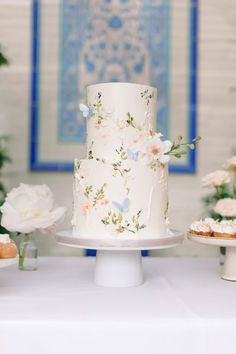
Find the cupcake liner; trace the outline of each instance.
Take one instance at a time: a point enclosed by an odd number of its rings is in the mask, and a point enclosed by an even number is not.
[[[192,230],[190,230],[190,233],[194,235],[200,236],[211,237],[213,236],[213,233],[211,232],[203,232]]]
[[[230,239],[235,238],[236,238],[236,234],[230,234],[226,233],[214,232],[214,237],[227,238],[229,239],[230,237]]]

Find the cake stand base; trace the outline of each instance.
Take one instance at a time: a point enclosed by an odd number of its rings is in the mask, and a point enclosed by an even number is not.
[[[221,277],[226,280],[235,281],[236,281],[236,247],[226,247],[226,251],[225,260]]]
[[[100,286],[111,287],[128,287],[137,286],[142,284],[144,280],[142,266],[142,262],[141,251],[111,251],[97,250],[96,262],[94,280],[96,284]]]
[[[222,247],[226,247],[226,251],[225,260],[222,273],[221,276],[222,279],[232,281],[236,281],[236,239],[229,239],[213,237],[205,237],[189,234],[188,233],[188,238],[198,243],[215,246]]]
[[[98,286],[113,287],[131,287],[141,285],[144,281],[141,252],[143,250],[164,249],[177,246],[178,244],[182,243],[184,236],[182,232],[176,230],[172,230],[172,235],[168,237],[161,237],[158,239],[137,240],[107,239],[84,239],[75,236],[71,230],[58,232],[55,237],[57,242],[62,245],[69,247],[85,249],[97,249],[96,262],[94,276],[94,281]]]

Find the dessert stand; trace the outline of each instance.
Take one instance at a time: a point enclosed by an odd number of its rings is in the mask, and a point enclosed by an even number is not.
[[[56,234],[56,240],[59,244],[70,247],[85,249],[93,249],[97,250],[94,278],[95,283],[100,286],[111,287],[125,287],[138,286],[144,282],[142,263],[141,250],[147,250],[164,249],[174,247],[181,243],[184,237],[182,232],[175,230],[171,230],[173,235],[157,239],[137,240],[125,240],[117,239],[113,240],[101,239],[82,239],[78,237],[73,237],[72,230],[68,231],[61,231]]]
[[[202,236],[194,235],[190,233],[188,233],[188,237],[189,239],[198,243],[215,246],[222,247],[226,247],[226,252],[224,265],[221,277],[223,279],[231,281],[236,281],[236,239],[230,239],[216,237]]]
[[[18,262],[18,257],[14,258],[6,259],[0,259],[0,268],[4,268],[12,265]]]

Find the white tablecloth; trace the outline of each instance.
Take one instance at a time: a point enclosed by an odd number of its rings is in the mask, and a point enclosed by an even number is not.
[[[0,354],[69,354],[73,353],[90,354],[200,354],[236,354],[236,283],[221,280],[218,274],[220,270],[219,263],[216,259],[148,258],[143,260],[146,279],[145,284],[139,287],[118,289],[97,287],[93,283],[94,258],[39,258],[39,271],[33,272],[23,272],[11,267],[0,270]]]

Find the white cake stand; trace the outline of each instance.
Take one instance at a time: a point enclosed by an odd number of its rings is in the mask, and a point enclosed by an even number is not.
[[[86,249],[93,249],[97,250],[95,271],[94,276],[94,280],[97,285],[108,287],[126,287],[137,286],[143,283],[144,281],[142,266],[141,250],[146,250],[163,249],[177,246],[179,244],[183,241],[183,233],[176,230],[171,230],[173,235],[171,236],[157,239],[137,240],[125,240],[117,239],[113,240],[101,239],[83,239],[73,236],[72,231],[61,231],[56,234],[56,240],[59,244],[70,247]]]
[[[12,265],[18,262],[18,257],[14,258],[6,259],[0,259],[0,268],[4,268]]]
[[[188,233],[188,237],[189,239],[199,243],[209,245],[221,247],[226,247],[226,252],[224,265],[222,275],[221,274],[222,279],[233,281],[236,281],[236,239],[228,239],[216,237],[207,237],[195,235]]]

